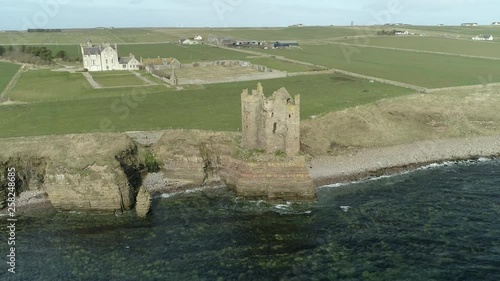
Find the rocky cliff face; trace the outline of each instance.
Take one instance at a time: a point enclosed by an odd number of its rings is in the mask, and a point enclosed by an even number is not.
[[[5,207],[7,181],[6,174],[8,168],[13,167],[17,170],[16,181],[18,195],[25,191],[45,193],[54,207],[59,210],[68,210],[110,212],[120,212],[129,211],[136,207],[137,215],[144,216],[149,211],[150,197],[143,185],[144,166],[140,160],[146,161],[145,156],[140,156],[137,144],[126,134],[84,134],[80,135],[50,136],[28,138],[0,139],[0,207]],[[314,199],[314,187],[305,167],[305,160],[300,157],[286,157],[267,155],[265,159],[255,161],[238,157],[240,133],[189,131],[166,131],[148,152],[158,162],[160,169],[156,175],[162,175],[158,185],[166,186],[162,191],[171,191],[179,188],[226,183],[234,187],[238,195],[254,198],[281,199]]]
[[[98,211],[103,211],[118,212],[132,209],[134,201],[132,201],[134,190],[130,188],[126,175],[121,169],[107,165],[101,166],[97,165],[93,165],[81,171],[76,171],[60,167],[51,167],[48,171],[46,182],[46,189],[49,198],[53,205],[56,209],[65,210]]]
[[[267,199],[276,201],[281,200],[288,200],[311,201],[316,199],[316,190],[313,182],[306,167],[306,162],[304,156],[281,157],[277,157],[270,155],[262,155],[250,160],[243,160],[227,156],[222,157],[222,163],[221,176],[227,184],[234,187],[238,195],[246,198]]]
[[[161,171],[165,177],[165,181],[167,185],[166,190],[175,189],[182,185],[186,187],[193,186],[208,185],[221,182],[220,173],[219,173],[221,165],[220,160],[220,155],[229,155],[236,149],[239,142],[240,135],[238,133],[218,132],[188,131],[166,131],[162,137],[153,147],[153,152],[156,158],[161,164]]]
[[[289,157],[270,155],[266,153],[261,153],[256,157],[237,156],[239,139],[240,135],[233,133],[214,133],[190,131],[168,131],[154,147],[154,153],[158,160],[162,163],[161,170],[163,177],[175,188],[180,185],[191,186],[197,186],[218,183],[222,183],[234,187],[237,195],[247,198],[254,198],[276,200],[315,200],[315,187],[306,167],[306,159],[302,156],[293,156]]]
[[[38,191],[43,190],[43,186],[45,179],[46,170],[48,163],[47,158],[27,155],[19,155],[15,156],[12,156],[3,160],[0,157],[0,209],[6,207],[7,191],[7,179],[6,177],[8,168],[13,168],[17,171],[16,182],[16,188],[18,193],[29,191]]]
[[[53,206],[60,210],[72,210],[110,212],[130,211],[135,205],[137,194],[142,182],[137,153],[137,147],[127,136],[118,134],[94,134],[92,135],[74,135],[28,138],[8,139],[0,139],[0,146],[4,149],[0,154],[0,189],[0,203],[4,204],[6,185],[5,176],[8,167],[15,167],[17,172],[16,179],[18,194],[24,191],[41,191],[46,192]]]

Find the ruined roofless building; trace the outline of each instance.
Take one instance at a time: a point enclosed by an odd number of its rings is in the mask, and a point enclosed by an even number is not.
[[[250,93],[247,89],[242,92],[241,96],[242,118],[242,146],[246,149],[263,149],[271,153],[278,151],[286,152],[289,155],[296,155],[300,149],[300,95],[296,95],[293,100],[285,88],[281,88],[268,98],[264,96],[262,85],[259,83],[256,90],[254,90]]]

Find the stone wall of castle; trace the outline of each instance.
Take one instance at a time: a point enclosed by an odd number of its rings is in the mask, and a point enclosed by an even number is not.
[[[300,150],[300,96],[297,94],[293,100],[285,88],[281,88],[268,98],[264,96],[262,85],[259,83],[257,89],[250,92],[245,89],[241,95],[242,119],[242,146],[246,149],[262,149],[268,152],[273,153],[279,151],[285,152],[289,155],[296,155]]]

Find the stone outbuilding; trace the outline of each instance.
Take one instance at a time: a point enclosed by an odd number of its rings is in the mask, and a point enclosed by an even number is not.
[[[119,63],[121,66],[121,70],[139,70],[140,68],[141,63],[136,59],[134,55],[130,53],[128,57],[122,57],[119,59]]]

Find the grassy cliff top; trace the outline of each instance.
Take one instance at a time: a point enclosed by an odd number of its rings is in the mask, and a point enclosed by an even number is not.
[[[228,155],[234,153],[238,147],[241,139],[241,134],[236,132],[218,132],[194,130],[170,130],[165,132],[161,139],[154,145],[153,150],[156,156],[163,158],[175,156],[193,157],[197,157],[201,155],[201,149],[208,149],[219,153]],[[200,147],[204,144],[205,148]]]
[[[134,144],[130,138],[124,134],[83,134],[81,135],[44,136],[40,137],[18,138],[12,138],[0,139],[0,147],[2,147],[0,154],[0,158],[6,160],[11,157],[20,157],[24,158],[26,156],[46,158],[67,168],[82,169],[90,165],[107,165],[114,166],[118,163],[114,161],[116,155],[125,150],[132,148]]]
[[[461,138],[500,135],[500,113],[497,108],[500,103],[500,86],[494,86],[480,87],[466,87],[440,90],[429,94],[422,94],[407,96],[384,100],[372,104],[359,106],[341,111],[328,113],[318,118],[303,121],[301,128],[301,138],[307,153],[314,155],[339,154],[362,148],[371,148],[389,146],[410,143],[418,141],[452,138]]]

